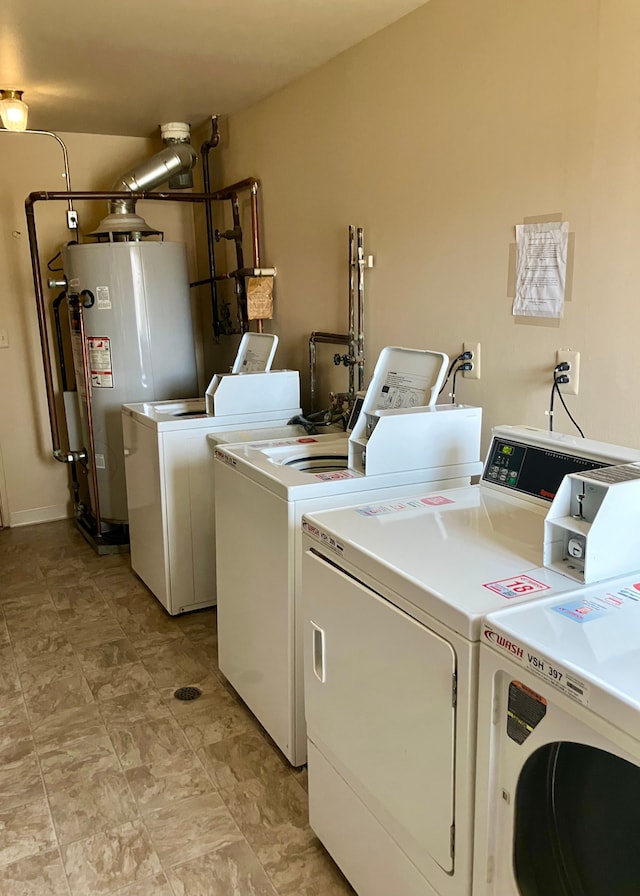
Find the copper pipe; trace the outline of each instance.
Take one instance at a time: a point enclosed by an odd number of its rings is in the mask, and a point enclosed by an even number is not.
[[[54,459],[68,463],[78,459],[69,450],[62,452],[60,445],[60,431],[53,380],[51,358],[49,348],[48,331],[35,223],[35,203],[42,201],[63,201],[71,204],[73,200],[84,201],[115,200],[124,198],[136,201],[168,201],[201,203],[229,199],[241,190],[252,189],[252,210],[258,185],[256,178],[248,178],[243,181],[212,193],[179,193],[111,191],[40,191],[30,193],[25,202],[25,209],[40,339],[43,361],[46,395],[49,414]],[[259,256],[259,241],[257,231],[254,234],[254,258]],[[255,220],[257,226],[257,199],[255,199]]]
[[[37,248],[37,239],[33,212],[31,208],[31,215],[27,210],[27,225],[28,235],[31,252],[31,262],[36,298],[36,305],[44,370],[46,395],[48,404],[51,434],[54,457],[58,460],[65,461],[60,456],[60,435],[52,373],[52,368],[49,347],[48,334],[39,259]]]

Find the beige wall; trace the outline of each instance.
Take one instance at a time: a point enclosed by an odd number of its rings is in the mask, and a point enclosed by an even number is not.
[[[381,347],[393,343],[458,353],[466,340],[482,344],[482,379],[459,381],[457,399],[484,407],[485,437],[491,424],[521,422],[545,428],[555,349],[570,347],[581,352],[580,394],[567,401],[589,437],[640,445],[640,418],[635,411],[640,313],[637,258],[640,234],[640,5],[634,0],[543,0],[531,4],[502,0],[432,0],[427,5],[308,76],[228,122],[228,146],[218,156],[225,182],[254,173],[262,182],[265,261],[277,267],[277,314],[272,326],[281,338],[279,361],[306,371],[308,334],[314,329],[345,331],[347,301],[346,236],[349,222],[365,228],[366,251],[375,255],[375,268],[366,275],[366,335],[369,372]],[[574,272],[563,321],[524,324],[513,319],[508,291],[509,258],[516,223],[547,215],[564,217],[575,237]],[[560,409],[554,427],[571,433],[573,427]]]
[[[15,525],[57,518],[71,513],[66,468],[52,459],[51,437],[44,388],[44,381],[23,201],[31,191],[65,189],[62,151],[54,139],[40,135],[0,133],[0,270],[2,274],[0,289],[0,327],[8,331],[9,347],[0,349],[0,462],[0,506],[5,524]],[[119,175],[161,148],[162,144],[142,139],[60,134],[68,149],[73,190],[109,190]],[[44,264],[71,235],[66,228],[66,204],[62,202],[36,203],[36,221],[41,258]],[[188,207],[140,202],[138,209],[154,227],[165,230],[166,238],[193,241],[191,212]],[[106,204],[99,203],[91,206],[78,204],[82,229],[89,232],[106,212]],[[51,303],[56,293],[45,288],[47,303]]]
[[[375,254],[375,268],[366,274],[366,336],[369,373],[380,349],[387,344],[429,347],[455,355],[467,340],[482,344],[482,379],[458,381],[457,399],[484,407],[485,441],[491,424],[521,422],[545,428],[555,349],[570,347],[581,352],[580,394],[567,401],[589,437],[640,445],[640,419],[635,411],[640,311],[637,265],[640,226],[640,5],[634,0],[539,0],[534,4],[500,0],[432,0],[422,8],[265,101],[225,122],[223,146],[210,154],[214,187],[253,175],[262,181],[263,263],[277,266],[277,317],[266,327],[281,336],[277,365],[300,368],[307,390],[308,338],[312,329],[345,331],[347,320],[347,225],[363,226],[367,253]],[[1,262],[0,327],[9,329],[10,349],[0,349],[0,449],[7,483],[1,505],[14,524],[67,513],[66,471],[50,459],[50,443],[22,202],[29,191],[62,187],[60,156],[53,140],[5,135],[0,136]],[[568,219],[575,242],[573,274],[563,321],[522,323],[512,318],[508,279],[515,224],[540,215]],[[68,142],[74,189],[108,189],[116,176],[159,147],[140,139],[63,135]],[[62,206],[37,209],[44,258],[65,236]],[[229,343],[212,348],[204,294],[201,379],[228,365]],[[330,364],[331,347],[322,354],[320,389],[345,386],[347,377]],[[187,213],[173,209],[166,229],[169,237],[191,232]],[[572,433],[572,426],[559,408],[555,428]],[[158,226],[158,206],[142,210]]]

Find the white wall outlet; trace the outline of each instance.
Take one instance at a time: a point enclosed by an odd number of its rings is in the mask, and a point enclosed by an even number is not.
[[[9,338],[7,329],[3,328],[0,328],[0,348],[9,348]]]
[[[472,369],[467,371],[463,371],[463,376],[467,378],[475,379],[479,380],[481,375],[481,348],[480,343],[465,342],[463,345],[463,351],[466,352],[468,351],[472,353],[472,360],[471,358]]]
[[[579,391],[580,353],[569,349],[562,349],[556,351],[556,366],[566,361],[569,365],[569,371],[558,371],[557,376],[568,376],[569,380],[566,384],[559,384],[558,387],[563,394],[570,394],[577,395]]]

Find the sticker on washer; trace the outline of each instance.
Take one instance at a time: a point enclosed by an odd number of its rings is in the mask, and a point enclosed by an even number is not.
[[[526,647],[485,624],[483,631],[484,638],[496,649],[508,655],[511,661],[515,663],[572,699],[586,706],[589,706],[589,688],[588,684],[559,664],[532,648]]]
[[[519,681],[512,680],[509,686],[506,730],[509,738],[520,744],[524,743],[533,731],[545,717],[547,710],[547,702],[545,698]]]
[[[332,536],[307,521],[303,519],[302,524],[302,530],[310,535],[334,552],[341,556],[344,554],[344,546]]]
[[[427,377],[412,373],[407,373],[400,371],[388,371],[384,382],[379,393],[376,404],[376,409],[392,409],[417,407],[425,404],[430,390],[430,384]]]
[[[423,508],[425,505],[430,506],[441,506],[456,503],[452,500],[440,495],[427,496],[427,497],[374,505],[369,505],[364,507],[356,508],[355,512],[364,516],[377,516],[402,512]]]
[[[523,575],[518,576],[483,584],[484,587],[500,595],[506,599],[511,599],[526,595],[527,596],[544,591],[550,590],[550,586],[536,580],[527,575]]]
[[[580,624],[596,621],[620,609],[636,604],[640,604],[640,583],[633,583],[614,592],[608,591],[599,596],[598,595],[577,599],[556,605],[550,609]]]
[[[217,448],[216,447],[215,454],[215,458],[229,465],[233,466],[237,465],[236,459],[224,453]]]
[[[101,454],[95,454],[95,465],[96,469],[106,469],[105,455]]]
[[[89,336],[87,339],[87,345],[91,384],[93,388],[113,388],[113,376],[110,337],[103,337]]]
[[[345,470],[338,470],[340,471],[324,472],[313,474],[315,478],[324,481],[346,480],[351,479],[358,478],[358,474],[353,471]]]
[[[96,286],[96,298],[97,310],[112,310],[112,305],[108,286]]]

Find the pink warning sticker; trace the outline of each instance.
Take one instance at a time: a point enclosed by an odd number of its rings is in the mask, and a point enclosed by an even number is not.
[[[436,506],[455,503],[454,501],[444,496],[439,495],[437,496],[431,496],[420,499],[422,504]]]
[[[527,596],[550,589],[550,586],[536,580],[524,574],[519,576],[514,577],[483,584],[484,587],[500,595],[506,599],[511,599],[523,596]]]

